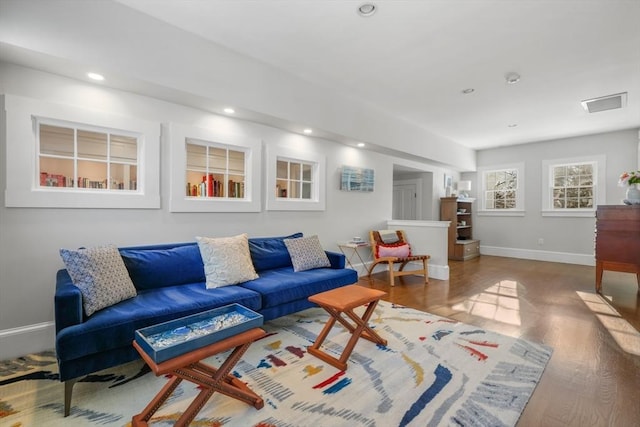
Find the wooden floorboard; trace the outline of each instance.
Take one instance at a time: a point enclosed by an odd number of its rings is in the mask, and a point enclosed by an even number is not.
[[[388,291],[387,301],[430,312],[511,336],[523,338],[551,346],[555,351],[517,426],[640,426],[640,297],[634,274],[605,271],[603,281],[603,297],[595,294],[595,267],[488,256],[482,256],[467,262],[450,261],[450,279],[446,281],[431,279],[426,286],[418,276],[396,277],[396,286],[390,288],[386,273],[375,273],[371,279],[362,277],[358,284]]]

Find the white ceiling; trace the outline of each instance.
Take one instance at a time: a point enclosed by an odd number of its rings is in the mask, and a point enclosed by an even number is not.
[[[190,32],[310,81],[358,98],[465,146],[476,149],[630,128],[640,127],[640,0],[416,0],[412,1],[374,0],[377,11],[372,17],[360,18],[355,9],[365,1],[328,1],[324,0],[200,1],[118,0],[124,4]],[[579,101],[628,91],[628,104],[625,109],[587,114]],[[522,78],[516,85],[506,85],[505,74],[516,71]],[[466,96],[460,92],[467,87],[476,91]]]
[[[397,127],[372,124],[368,135],[372,140],[379,134],[386,145],[406,143],[400,150],[428,159],[431,153],[414,142],[426,139],[417,131],[422,129],[431,140],[453,141],[470,148],[479,149],[640,127],[640,0],[374,0],[378,13],[363,19],[355,10],[366,0],[101,0],[0,0],[0,59],[77,78],[92,63],[120,72],[108,85],[197,106],[226,102],[231,98],[250,103],[257,121],[292,129],[292,119],[336,125],[318,131],[349,138],[348,130],[367,122],[367,115],[377,111],[396,118]],[[587,114],[579,101],[628,91],[628,105],[623,109]],[[211,74],[212,66],[229,71],[237,53],[266,65],[242,70],[241,83],[233,87],[219,75]],[[354,105],[363,106],[363,113],[348,124],[338,111],[326,111],[336,93],[352,114]],[[256,80],[277,84],[281,105],[272,102],[273,94]],[[302,103],[305,112],[287,112],[283,102]],[[509,86],[504,79],[507,72],[519,72],[521,81]],[[186,64],[161,53],[166,50],[176,57],[176,49],[185,51]],[[402,131],[403,122],[410,131],[402,141],[390,141]],[[314,92],[305,100],[301,82],[307,82]],[[318,97],[318,88],[326,88],[326,100]],[[265,90],[251,98],[244,91]],[[229,56],[220,51],[221,45],[235,54]],[[475,88],[472,94],[461,94],[464,88]],[[289,93],[281,92],[290,83]]]

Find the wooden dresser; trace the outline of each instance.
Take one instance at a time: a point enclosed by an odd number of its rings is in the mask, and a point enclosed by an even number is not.
[[[595,248],[596,266],[596,292],[601,293],[603,271],[608,270],[632,273],[636,274],[639,288],[640,288],[640,205],[629,206],[625,205],[606,205],[597,207],[596,218]]]

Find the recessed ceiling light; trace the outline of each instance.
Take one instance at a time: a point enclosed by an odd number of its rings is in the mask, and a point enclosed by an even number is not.
[[[103,75],[93,72],[88,72],[87,75],[90,79],[98,81],[102,81],[105,79]]]
[[[463,89],[462,92],[464,94],[469,94],[474,92],[476,90],[473,88],[465,88],[467,89]]]
[[[234,114],[235,112],[236,111],[232,108],[227,107],[226,109],[225,107],[223,111],[228,114]]]
[[[357,143],[357,147],[360,147],[361,148],[365,146],[365,143],[361,142],[359,143]]]
[[[514,84],[520,81],[521,76],[518,73],[514,72],[510,72],[506,74],[505,78],[507,83],[510,84]]]
[[[306,134],[311,134],[313,132],[312,129],[306,128],[308,129],[304,129],[303,132]]]
[[[365,3],[361,5],[360,5],[357,10],[359,15],[365,17],[369,17],[373,15],[377,10],[377,8],[375,4],[371,3]]]

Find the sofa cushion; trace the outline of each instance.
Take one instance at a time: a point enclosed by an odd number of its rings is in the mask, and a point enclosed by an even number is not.
[[[248,243],[248,238],[247,234],[242,234],[237,236],[216,238],[200,237],[196,237],[204,265],[204,269],[206,277],[206,284],[207,288],[216,288],[235,284],[255,279],[258,277],[251,260]]]
[[[125,346],[131,347],[135,330],[233,303],[237,303],[257,312],[261,307],[261,298],[259,294],[251,290],[238,286],[231,286],[214,289],[205,289],[205,282],[200,282],[140,291],[137,296],[95,313],[89,321],[66,328],[58,333],[56,340],[57,357],[61,360],[72,360],[83,356],[102,352]]]
[[[270,269],[292,266],[291,258],[284,242],[284,239],[304,237],[302,233],[295,233],[289,236],[273,237],[249,238],[249,245],[250,253],[256,271],[259,272]]]
[[[255,280],[243,283],[238,286],[253,290],[261,294],[262,298],[262,310],[289,303],[296,300],[305,299],[314,294],[357,282],[358,278],[357,273],[351,269],[321,268],[294,273],[292,267],[285,267],[277,269],[266,270],[260,273],[260,278]]]
[[[193,244],[168,248],[146,248],[130,249],[126,248],[120,249],[120,253],[136,288],[140,290],[205,281],[204,267],[198,246],[194,242]]]
[[[60,249],[60,254],[67,270],[73,282],[80,290],[82,294],[83,306],[86,315],[90,316],[96,312],[119,302],[136,296],[136,289],[133,284],[118,250],[115,246],[110,245],[88,248],[84,248],[76,250]]]
[[[285,239],[284,242],[290,255],[294,271],[296,272],[325,267],[330,267],[330,262],[321,245],[318,237],[314,235],[309,237],[303,237],[292,239]]]

